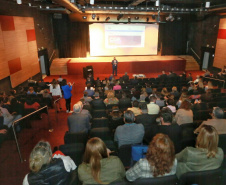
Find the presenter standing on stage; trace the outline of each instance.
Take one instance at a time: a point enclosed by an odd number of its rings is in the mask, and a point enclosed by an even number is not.
[[[113,76],[115,72],[115,76],[117,76],[117,72],[118,60],[117,62],[116,57],[114,57],[114,59],[112,61],[112,66],[113,72],[112,71]]]

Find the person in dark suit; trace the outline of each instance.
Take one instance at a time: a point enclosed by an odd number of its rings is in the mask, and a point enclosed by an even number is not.
[[[89,115],[82,113],[80,112],[82,112],[82,108],[80,104],[75,104],[73,107],[73,111],[72,115],[68,116],[68,124],[69,132],[72,133],[84,132],[88,132],[89,129],[90,131],[90,119]]]
[[[129,77],[126,71],[125,74],[122,78],[125,83],[128,83],[129,79]]]
[[[99,92],[95,92],[94,97],[94,99],[90,102],[90,106],[91,105],[93,110],[96,110],[105,109],[106,107],[102,99],[100,99],[99,94]]]
[[[156,134],[161,133],[168,135],[171,140],[173,141],[175,148],[175,153],[177,153],[181,151],[181,143],[180,143],[182,135],[181,137],[182,132],[180,126],[176,124],[172,124],[173,114],[171,110],[167,107],[163,107],[160,113],[160,117],[161,125],[157,125],[153,124],[146,130],[144,138],[145,142],[149,143]]]
[[[116,57],[114,57],[114,59],[112,61],[112,66],[113,72],[112,71],[113,76],[115,72],[115,76],[117,76],[117,72],[118,60],[117,62]]]

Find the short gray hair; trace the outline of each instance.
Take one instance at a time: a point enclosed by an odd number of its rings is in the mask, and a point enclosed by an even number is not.
[[[217,108],[213,108],[213,113],[215,117],[219,119],[223,119],[224,117],[224,113],[223,109],[219,108],[221,107],[215,107]]]
[[[75,113],[79,113],[81,110],[81,105],[79,104],[74,104],[73,109],[73,110]]]

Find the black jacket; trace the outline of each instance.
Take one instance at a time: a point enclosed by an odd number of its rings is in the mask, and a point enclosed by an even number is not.
[[[60,159],[52,159],[49,165],[47,165],[43,166],[41,170],[37,173],[29,173],[28,175],[28,179],[29,185],[66,185],[70,184],[71,174],[65,170],[65,168],[62,160]]]

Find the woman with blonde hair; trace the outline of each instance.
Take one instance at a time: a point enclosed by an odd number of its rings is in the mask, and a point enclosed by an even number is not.
[[[78,174],[80,181],[84,184],[108,184],[114,181],[121,180],[122,180],[125,175],[125,170],[123,165],[119,158],[115,156],[109,156],[110,150],[108,149],[107,148],[105,144],[100,138],[94,137],[89,140],[86,145],[83,162],[79,167],[78,170]]]
[[[218,142],[219,138],[218,134],[216,130],[213,126],[209,125],[203,125],[197,137],[196,143],[196,147],[188,147],[176,155],[177,161],[178,159],[177,173],[176,173],[178,177],[187,172],[194,171],[212,170],[220,167],[224,157],[224,154],[222,149],[218,147]]]
[[[72,171],[76,169],[76,166],[74,162],[70,157],[66,156],[65,156],[60,152],[56,153],[58,154],[53,154],[53,158],[52,155],[51,147],[49,143],[49,142],[44,141],[40,141],[33,149],[30,155],[29,162],[29,167],[31,171],[31,173],[27,174],[24,179],[23,181],[23,185],[44,185],[48,184],[55,185],[60,185],[71,184],[71,175]]]
[[[108,92],[107,97],[104,101],[104,102],[106,106],[110,104],[118,104],[119,100],[115,97],[113,92]]]
[[[126,172],[126,177],[130,182],[134,181],[139,178],[150,178],[163,176],[174,175],[176,172],[177,161],[175,158],[175,151],[173,142],[170,139],[167,135],[161,133],[156,135],[155,135],[151,142],[150,142],[146,156],[146,158],[142,159],[141,159],[131,168]]]

